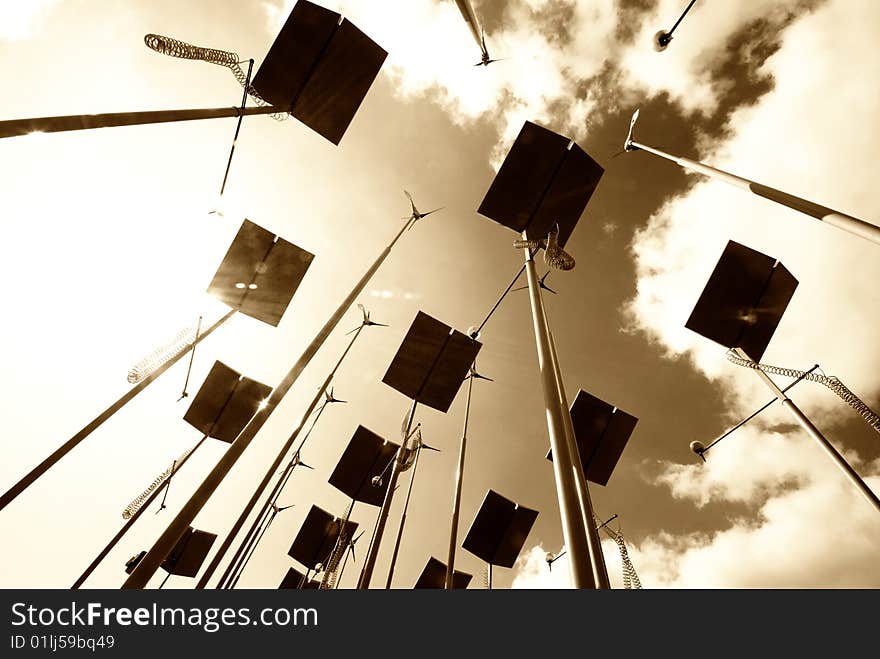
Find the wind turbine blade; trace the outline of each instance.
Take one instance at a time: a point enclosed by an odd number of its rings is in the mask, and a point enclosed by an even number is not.
[[[439,207],[422,214],[422,217],[424,217],[431,214],[445,209],[445,207]]]

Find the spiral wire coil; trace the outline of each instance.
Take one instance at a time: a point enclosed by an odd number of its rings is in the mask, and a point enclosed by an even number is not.
[[[239,65],[242,61],[237,53],[216,49],[200,47],[175,39],[166,36],[154,34],[147,34],[144,38],[145,44],[151,49],[161,54],[178,58],[203,61],[228,68],[242,87],[247,86],[247,93],[259,107],[267,107],[271,106],[247,81],[247,76]],[[287,119],[287,113],[275,113],[270,115],[274,120],[281,121]]]
[[[127,377],[127,381],[132,384],[137,384],[141,382],[166,363],[177,356],[195,342],[196,326],[190,325],[176,334],[174,338],[145,357],[129,370]]]
[[[780,375],[786,377],[807,380],[821,384],[833,392],[860,415],[875,431],[880,432],[880,416],[850,390],[836,377],[813,372],[808,372],[763,364],[739,357],[731,351],[727,351],[727,359],[734,364],[769,374]]]
[[[122,512],[122,517],[127,520],[134,516],[150,496],[172,476],[183,462],[195,449],[198,445],[190,449],[183,454],[177,459],[164,471],[139,495],[130,502]]]
[[[628,554],[625,540],[621,532],[613,533],[614,540],[618,547],[622,563],[623,579],[623,585],[624,589],[641,589],[642,585]]]

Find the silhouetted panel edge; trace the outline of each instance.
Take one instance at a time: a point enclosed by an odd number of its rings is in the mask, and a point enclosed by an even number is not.
[[[216,539],[217,535],[189,527],[188,531],[183,535],[161,565],[169,574],[192,578],[196,576]]]
[[[327,482],[354,500],[374,506],[381,506],[388,488],[389,474],[386,470],[399,449],[399,445],[386,441],[380,436],[363,426],[358,426]],[[380,487],[373,484],[373,478],[383,476]]]
[[[207,292],[233,308],[270,325],[277,326],[315,256],[248,220],[244,220],[208,288]]]
[[[341,18],[340,14],[305,0],[299,0],[294,6],[253,79],[253,86],[263,99],[276,106],[289,108],[300,94],[337,29]]]
[[[315,570],[319,564],[325,566],[335,547],[338,536],[344,520],[334,516],[313,504],[287,554],[311,570]],[[350,520],[344,526],[347,537],[351,538],[358,527],[358,523]]]
[[[310,79],[294,103],[292,113],[298,119],[332,143],[338,145],[376,78],[388,53],[350,22],[343,19],[318,63]]]
[[[416,589],[441,589],[445,588],[445,581],[447,569],[447,565],[432,556],[429,559],[426,565],[413,588]],[[472,575],[456,570],[453,573],[453,589],[466,589],[472,579]]]
[[[292,567],[290,567],[278,587],[279,590],[290,589],[320,589],[320,581],[311,579],[306,580],[304,574]]]
[[[798,283],[792,275],[773,258],[733,241],[729,241],[685,325],[689,329],[727,348],[742,347],[753,360],[760,360]],[[768,307],[761,304],[767,295]]]
[[[473,521],[462,545],[463,548],[490,564],[505,567],[512,567],[537,517],[537,511],[523,507],[490,489],[487,493],[479,510]]]

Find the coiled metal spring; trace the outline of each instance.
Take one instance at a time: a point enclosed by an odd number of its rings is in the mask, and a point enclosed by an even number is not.
[[[200,47],[175,39],[166,36],[154,34],[147,34],[144,38],[145,44],[151,49],[161,54],[184,59],[197,60],[203,61],[228,68],[242,87],[247,87],[247,92],[256,104],[262,107],[267,107],[271,105],[248,83],[246,75],[240,66],[242,61],[237,53],[229,51]],[[285,113],[275,113],[270,115],[274,120],[283,121],[289,116]]]
[[[183,463],[198,447],[202,443],[200,442],[184,453],[176,460],[164,471],[139,495],[130,502],[122,512],[123,519],[129,519],[136,514],[150,496],[172,476]]]
[[[614,540],[618,547],[622,563],[623,579],[623,583],[624,589],[641,589],[642,585],[634,567],[628,555],[625,540],[621,532],[613,533]]]
[[[757,363],[751,360],[742,358],[728,350],[727,359],[736,365],[761,371],[765,373],[779,375],[790,378],[808,380],[822,384],[833,392],[860,415],[875,431],[880,432],[880,416],[842,383],[838,378],[814,372],[809,372]]]
[[[343,526],[332,554],[329,560],[320,585],[319,589],[334,589],[335,587],[339,565],[348,547],[348,538]]]
[[[174,338],[145,357],[129,370],[127,378],[129,383],[136,384],[142,381],[163,365],[193,344],[197,330],[194,324],[177,333]]]

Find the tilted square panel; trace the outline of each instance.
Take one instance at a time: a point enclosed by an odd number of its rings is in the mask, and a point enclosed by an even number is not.
[[[687,322],[686,327],[728,348],[740,347],[755,361],[760,360],[797,286],[797,281],[786,268],[773,258],[730,240]]]
[[[417,398],[418,402],[445,413],[449,408],[467,375],[481,347],[481,343],[474,340],[458,331],[454,331],[449,337],[434,365],[430,374]]]
[[[375,506],[382,506],[388,487],[390,470],[389,465],[399,449],[399,445],[387,442],[382,437],[360,425],[355,432],[328,481],[332,485],[352,499]],[[382,476],[382,485],[378,486],[373,485],[373,478]]]
[[[442,412],[446,412],[468,373],[469,368],[482,345],[452,328],[420,311],[417,315],[384,377],[383,382],[410,398]]]
[[[447,565],[431,556],[423,571],[415,584],[414,589],[444,589],[447,569]],[[457,570],[453,570],[453,589],[466,589],[472,579],[472,575]]]
[[[754,310],[755,323],[745,323],[738,345],[754,361],[760,361],[775,332],[788,305],[791,300],[798,285],[798,281],[794,277],[781,263],[776,263],[764,292]]]
[[[570,407],[572,424],[585,477],[588,480],[601,485],[606,485],[630,437],[638,419],[581,389]],[[548,460],[552,460],[552,450],[546,456]]]
[[[289,550],[288,555],[298,561],[309,569],[314,570],[319,564],[325,566],[335,547],[340,530],[343,526],[343,520],[335,517],[317,506],[313,505],[301,527]],[[359,524],[349,520],[345,525],[345,534],[350,540]]]
[[[544,239],[557,223],[559,227],[558,243],[564,247],[580,219],[591,197],[604,173],[604,169],[588,155],[577,144],[573,144],[565,156],[562,164],[527,229],[527,236],[531,239]]]
[[[190,528],[180,539],[160,566],[171,574],[191,578],[196,576],[218,535]]]
[[[305,575],[294,568],[289,568],[278,589],[320,589],[320,581],[310,579],[306,580]]]
[[[245,220],[235,238],[208,288],[209,293],[240,312],[277,327],[313,259],[314,255],[273,234],[249,220]]]
[[[308,82],[294,103],[292,115],[335,145],[339,144],[380,70],[388,53],[349,21],[343,19]]]
[[[241,376],[235,371],[221,362],[216,361],[202,386],[197,393],[183,418],[202,433],[225,442],[232,442],[244,428],[258,410],[260,403],[271,394],[271,387]]]
[[[531,221],[567,153],[569,139],[531,122],[526,122],[510,150],[478,209],[478,213],[519,233],[525,230]]]
[[[252,85],[261,97],[273,105],[283,108],[289,108],[301,92],[323,53],[337,29],[341,18],[339,14],[304,0],[300,0],[294,6],[253,79]]]
[[[463,543],[462,547],[488,563],[505,567],[512,567],[537,516],[538,512],[517,505],[512,501],[493,491],[489,490],[479,510]]]

